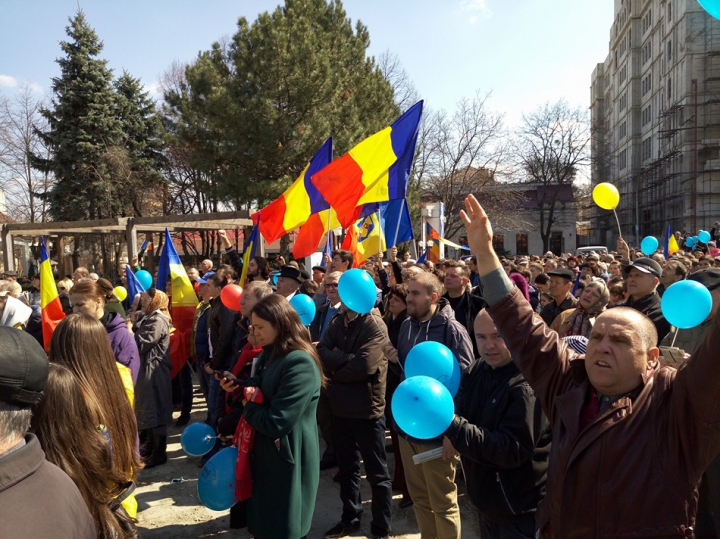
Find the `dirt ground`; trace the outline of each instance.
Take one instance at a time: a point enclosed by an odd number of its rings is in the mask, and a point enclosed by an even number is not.
[[[139,507],[138,519],[142,539],[206,538],[210,537],[235,538],[239,539],[251,537],[247,530],[229,530],[229,511],[219,512],[212,511],[202,506],[197,496],[197,480],[200,470],[198,466],[199,458],[186,456],[180,445],[180,435],[183,429],[172,426],[168,438],[168,464],[140,472],[136,494]],[[332,481],[332,475],[336,470],[322,471],[312,527],[308,535],[308,539],[321,539],[324,532],[339,521],[341,510],[338,484]],[[398,505],[401,496],[394,492],[393,509],[393,537],[419,538],[413,508],[400,509]],[[476,510],[471,506],[464,493],[464,484],[460,482],[460,503],[463,538],[478,538],[479,534]],[[206,415],[206,409],[201,395],[196,394],[192,414],[192,422],[202,421]],[[370,511],[368,506],[361,530],[353,536],[366,538],[370,531]],[[367,482],[363,480],[363,493],[364,503],[369,504],[370,490]],[[392,473],[394,466],[394,454],[388,454],[388,462]],[[172,480],[182,479],[178,483]]]

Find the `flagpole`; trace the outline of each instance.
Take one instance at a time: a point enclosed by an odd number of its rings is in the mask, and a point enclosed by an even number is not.
[[[403,214],[404,207],[406,200],[407,199],[403,198],[401,204],[399,212],[397,217],[397,221],[395,233],[392,244],[390,247],[396,246],[397,240],[397,236],[398,238],[402,214]],[[387,244],[386,247],[388,247]]]
[[[327,241],[330,242],[331,240],[331,231],[330,227],[331,223],[331,211],[329,208],[327,211],[327,221],[328,237]]]

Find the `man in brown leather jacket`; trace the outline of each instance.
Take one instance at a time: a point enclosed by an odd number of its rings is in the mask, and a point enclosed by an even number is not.
[[[462,212],[470,248],[478,257],[478,267],[490,313],[520,369],[536,393],[552,425],[553,436],[545,499],[540,504],[537,517],[542,537],[622,538],[693,537],[697,507],[697,485],[703,472],[720,449],[720,362],[717,357],[720,335],[717,316],[703,344],[681,370],[658,366],[657,331],[646,315],[622,306],[605,312],[596,319],[584,358],[572,352],[556,333],[535,319],[530,305],[506,277],[492,248],[492,228],[484,211],[472,195],[466,199],[466,212]]]

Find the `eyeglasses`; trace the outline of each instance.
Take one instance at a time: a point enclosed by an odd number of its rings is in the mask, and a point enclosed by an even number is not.
[[[338,288],[338,284],[336,283],[326,283],[325,286],[326,290],[328,288]]]

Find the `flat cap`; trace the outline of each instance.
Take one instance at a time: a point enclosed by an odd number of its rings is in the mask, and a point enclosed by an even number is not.
[[[692,280],[698,282],[711,291],[720,286],[720,268],[710,268],[708,269],[700,270],[689,275],[687,280]]]
[[[634,268],[644,273],[651,274],[659,278],[661,277],[662,269],[658,262],[650,258],[642,257],[637,259],[623,269],[623,271],[627,276],[632,268]]]
[[[575,278],[575,274],[572,270],[564,268],[560,268],[556,269],[553,269],[546,272],[547,276],[557,276],[565,278],[569,281],[573,281]]]

